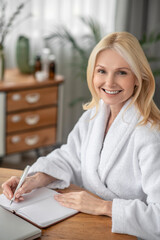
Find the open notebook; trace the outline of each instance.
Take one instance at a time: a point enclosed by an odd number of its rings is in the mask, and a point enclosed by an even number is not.
[[[10,206],[10,201],[6,198],[4,194],[0,194],[0,205],[6,209],[24,218],[25,219],[41,228],[44,228],[71,216],[77,213],[77,211],[60,205],[53,197],[57,192],[53,190],[43,187],[44,188],[39,188],[34,190],[30,193],[26,194],[23,195],[24,199],[24,201],[17,203],[13,202]]]

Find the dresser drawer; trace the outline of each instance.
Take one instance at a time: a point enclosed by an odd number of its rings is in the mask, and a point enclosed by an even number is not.
[[[7,112],[16,111],[35,108],[35,107],[39,107],[53,104],[57,104],[57,100],[58,88],[57,86],[51,86],[53,87],[39,88],[30,90],[22,91],[17,91],[11,92],[7,94]]]
[[[9,133],[19,131],[24,131],[30,129],[34,129],[40,127],[54,125],[56,125],[57,119],[57,107],[50,107],[48,108],[31,111],[29,111],[17,113],[11,114],[13,113],[8,114],[7,119],[7,133]]]
[[[54,144],[56,141],[56,129],[55,127],[51,127],[49,128],[43,129],[36,131],[29,132],[20,134],[15,134],[8,136],[7,135],[6,146],[6,153],[8,154],[18,152],[20,152],[36,148]]]

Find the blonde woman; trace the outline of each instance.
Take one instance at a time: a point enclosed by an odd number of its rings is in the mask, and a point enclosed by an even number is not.
[[[112,217],[112,231],[116,233],[124,233],[136,236],[147,240],[156,240],[160,239],[160,113],[153,100],[153,96],[155,88],[155,82],[149,64],[137,39],[129,33],[125,32],[115,32],[103,38],[92,51],[88,65],[87,75],[88,85],[92,96],[92,100],[84,106],[85,112],[79,120],[70,134],[67,143],[60,148],[55,150],[45,157],[40,157],[37,161],[31,168],[30,175],[17,193],[16,198],[17,201],[23,200],[23,193],[28,192],[37,187],[46,186],[53,188],[66,188],[72,183],[84,187],[84,191],[58,195],[54,198],[64,206],[76,209],[82,212],[97,215],[104,215]],[[4,194],[11,200],[15,187],[20,179],[13,177],[3,184]],[[95,198],[89,193],[85,191],[85,189],[99,196],[101,199]]]

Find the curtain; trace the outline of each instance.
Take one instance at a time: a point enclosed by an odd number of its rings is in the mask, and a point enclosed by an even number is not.
[[[115,17],[117,0],[27,0],[25,8],[22,9],[22,13],[19,18],[20,19],[31,14],[31,16],[24,21],[8,35],[5,48],[6,54],[6,60],[8,68],[16,67],[16,61],[15,54],[16,42],[19,35],[24,35],[28,37],[30,41],[30,62],[33,63],[36,55],[40,54],[46,43],[43,38],[54,31],[55,27],[61,29],[62,24],[63,25],[68,28],[73,35],[78,39],[81,39],[81,36],[88,33],[88,29],[80,20],[80,16],[86,17],[90,17],[98,22],[102,29],[102,36],[115,30]],[[58,141],[65,141],[70,131],[82,113],[82,102],[79,102],[72,107],[69,105],[72,100],[83,95],[90,100],[90,95],[87,89],[86,78],[83,82],[76,79],[74,72],[74,68],[72,65],[75,55],[74,51],[69,45],[62,46],[62,44],[49,42],[47,46],[49,47],[52,53],[56,56],[57,74],[62,74],[65,78],[65,84],[60,89],[59,111],[58,132]],[[16,0],[10,1],[8,0],[8,15],[11,15],[22,0]]]
[[[117,0],[116,13],[116,20],[115,27],[116,31],[126,31],[130,32],[135,35],[138,39],[140,39],[145,31],[144,24],[146,15],[147,1],[149,0],[119,0],[118,2]]]
[[[147,37],[151,36],[151,33],[156,34],[160,33],[160,16],[159,12],[160,6],[160,1],[158,0],[119,0],[118,2],[117,0],[116,13],[116,18],[115,27],[116,31],[126,31],[130,32],[135,35],[138,39],[141,39],[144,33]],[[157,42],[149,45],[148,54],[155,57],[160,58],[160,41]],[[160,77],[159,75],[155,75],[156,87],[155,96],[154,94],[154,99],[158,107],[160,108],[160,99],[159,95],[160,89]],[[157,62],[150,62],[150,63],[152,70],[156,69],[160,69],[160,61],[155,61]]]

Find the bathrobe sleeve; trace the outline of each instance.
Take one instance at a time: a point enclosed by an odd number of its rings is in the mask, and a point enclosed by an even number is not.
[[[82,186],[81,171],[81,144],[83,140],[85,137],[88,127],[90,116],[90,110],[84,113],[75,126],[71,132],[68,137],[67,144],[62,145],[61,148],[57,149],[53,151],[45,157],[41,157],[34,163],[30,169],[29,174],[33,174],[37,172],[42,172],[54,177],[58,179],[58,180],[48,185],[48,187],[53,188],[60,188],[62,189],[67,187],[72,183]]]
[[[147,130],[147,133],[142,126],[142,130],[138,131],[137,136],[135,139],[138,142],[134,144],[138,146],[135,151],[137,152],[137,158],[139,163],[139,167],[141,172],[141,180],[142,188],[146,196],[146,203],[142,201],[137,199],[133,200],[115,199],[113,200],[112,213],[112,231],[118,233],[123,233],[136,236],[148,240],[160,240],[160,136],[158,132],[156,133],[155,131],[151,133],[151,130]]]

